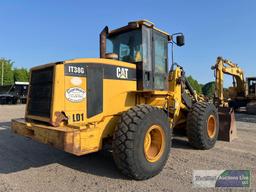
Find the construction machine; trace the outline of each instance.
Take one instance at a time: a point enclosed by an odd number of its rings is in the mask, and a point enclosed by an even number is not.
[[[215,74],[215,101],[216,105],[223,107],[227,106],[236,110],[242,107],[246,107],[247,113],[252,114],[256,114],[256,77],[245,78],[243,70],[236,64],[229,60],[218,57],[216,63],[212,68]],[[225,96],[224,85],[224,74],[231,75],[233,78],[233,86],[228,88],[227,94]]]
[[[24,104],[26,103],[27,97],[28,87],[29,83],[27,82],[19,82],[17,81],[10,85],[8,85],[0,86],[0,104],[20,104],[18,103]]]
[[[138,180],[148,179],[159,173],[163,168],[168,158],[171,146],[172,130],[182,124],[186,124],[188,141],[195,148],[204,150],[212,148],[217,140],[219,129],[218,111],[212,103],[201,100],[186,79],[184,69],[177,64],[173,64],[170,71],[168,65],[168,44],[184,46],[184,35],[180,33],[171,35],[155,27],[152,22],[145,20],[130,22],[125,26],[111,31],[106,26],[100,34],[100,58],[87,58],[75,59],[52,63],[32,68],[31,73],[28,99],[25,118],[12,120],[12,130],[17,134],[29,137],[41,142],[46,143],[78,156],[99,151],[107,144],[111,144],[113,158],[119,170],[128,177]]]

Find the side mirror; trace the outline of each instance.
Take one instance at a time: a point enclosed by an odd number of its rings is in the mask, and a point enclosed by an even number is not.
[[[176,38],[176,44],[179,46],[183,46],[185,43],[184,35],[178,35]]]

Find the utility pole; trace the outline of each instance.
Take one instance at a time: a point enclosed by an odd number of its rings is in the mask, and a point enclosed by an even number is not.
[[[3,82],[4,68],[4,62],[2,62],[2,69],[1,67],[2,74],[1,79],[2,77],[1,82],[2,87],[3,86]]]

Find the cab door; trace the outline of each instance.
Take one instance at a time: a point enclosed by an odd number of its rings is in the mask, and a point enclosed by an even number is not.
[[[157,31],[153,31],[153,68],[154,72],[153,85],[155,90],[166,90],[167,88],[167,84],[168,64],[168,41],[168,37],[165,35]]]

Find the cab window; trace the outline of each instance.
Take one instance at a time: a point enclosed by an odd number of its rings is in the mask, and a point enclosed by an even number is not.
[[[115,53],[117,54],[120,61],[130,62],[131,63],[135,63],[142,62],[142,37],[141,30],[132,30],[112,37],[108,37],[107,40],[107,53]]]
[[[167,37],[155,31],[154,30],[153,37],[154,56],[154,88],[157,89],[161,90],[166,89],[167,82],[167,47],[168,42]]]

